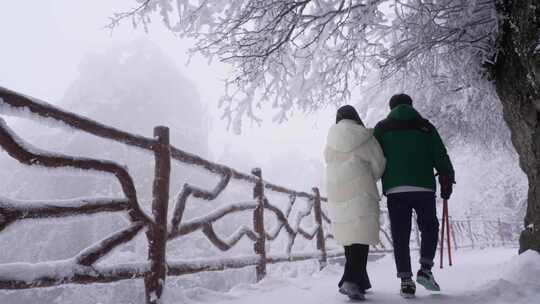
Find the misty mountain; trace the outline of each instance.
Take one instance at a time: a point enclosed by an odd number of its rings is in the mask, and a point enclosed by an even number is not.
[[[58,103],[61,108],[74,113],[86,116],[97,121],[126,131],[151,137],[154,126],[163,125],[171,128],[171,143],[182,149],[205,156],[210,155],[208,143],[209,120],[194,85],[179,72],[172,59],[166,56],[156,45],[145,40],[137,40],[133,42],[119,44],[109,49],[94,52],[87,55],[81,63],[79,75],[70,85],[63,99]],[[71,257],[81,249],[126,224],[125,220],[118,216],[109,215],[77,220],[51,221],[41,221],[35,225],[28,222],[16,225],[14,229],[0,234],[0,243],[10,245],[3,248],[2,262],[23,261],[34,262],[44,260]],[[25,140],[41,149],[73,155],[112,160],[128,167],[130,173],[135,180],[141,205],[148,211],[151,198],[154,164],[151,153],[78,132],[49,127],[38,122],[23,120],[10,121],[9,125]],[[0,154],[1,177],[0,193],[5,196],[18,199],[58,199],[94,196],[121,197],[122,193],[117,182],[110,176],[93,173],[29,168],[16,162],[6,154]],[[174,170],[172,175],[178,185],[188,178],[199,182],[203,179],[183,170]],[[40,246],[28,250],[28,243],[15,241],[22,236],[30,243],[61,243],[67,246]]]

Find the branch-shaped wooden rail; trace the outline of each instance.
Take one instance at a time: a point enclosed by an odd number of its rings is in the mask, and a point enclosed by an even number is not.
[[[68,200],[44,201],[26,201],[14,200],[0,197],[0,232],[10,224],[23,219],[32,219],[55,218],[73,216],[84,214],[92,214],[106,212],[115,212],[128,210],[130,206],[128,199],[100,198],[84,198]]]
[[[12,157],[23,164],[31,166],[56,169],[60,168],[79,169],[88,171],[103,172],[114,175],[118,180],[126,197],[129,202],[129,215],[132,221],[136,221],[151,222],[150,218],[142,211],[138,203],[135,187],[132,179],[125,168],[117,164],[110,161],[90,159],[89,158],[71,157],[64,155],[48,153],[35,148],[16,135],[7,125],[4,120],[0,118],[0,146]]]
[[[265,275],[266,263],[312,258],[313,254],[291,254],[291,247],[297,233],[312,240],[315,232],[309,233],[298,226],[301,219],[311,214],[311,207],[298,218],[294,229],[277,209],[269,204],[264,194],[264,189],[310,200],[314,199],[313,195],[262,181],[262,176],[241,173],[229,167],[207,161],[195,155],[185,152],[160,141],[160,136],[149,138],[132,134],[106,126],[84,117],[61,110],[49,104],[0,87],[0,112],[9,115],[45,119],[100,137],[156,153],[156,178],[154,184],[154,196],[153,219],[144,213],[140,207],[132,178],[124,167],[109,161],[73,157],[42,151],[26,143],[10,130],[2,119],[0,126],[0,144],[10,155],[25,165],[50,168],[70,168],[110,173],[118,179],[126,198],[90,198],[45,202],[25,202],[0,198],[0,231],[10,224],[23,219],[75,216],[104,212],[128,211],[132,225],[107,237],[86,249],[70,260],[54,262],[56,266],[68,269],[62,277],[44,264],[9,264],[0,266],[0,288],[16,289],[52,286],[69,283],[85,284],[95,282],[105,282],[144,277],[147,289],[147,302],[152,303],[161,294],[166,268],[167,275],[174,275],[257,265],[259,280]],[[161,235],[170,240],[201,229],[213,245],[222,250],[229,250],[245,236],[254,241],[256,256],[218,261],[205,261],[196,263],[176,261],[165,266],[165,242],[159,240]],[[177,197],[170,229],[163,221],[166,210],[163,187],[168,187],[168,174],[171,165],[161,166],[170,159],[197,166],[220,176],[220,182],[210,191],[186,184]],[[188,197],[210,200],[216,200],[232,179],[255,185],[254,196],[255,201],[231,205],[222,210],[217,210],[205,217],[181,223]],[[146,226],[149,243],[149,264],[128,264],[101,268],[93,265],[119,245],[131,240]],[[266,256],[264,243],[267,235],[263,225],[265,209],[270,209],[278,215],[281,227],[285,227],[291,240],[286,259],[281,256]],[[220,239],[211,224],[228,214],[248,210],[254,211],[254,229],[242,224],[235,233],[225,239]],[[19,270],[32,269],[37,276],[31,279],[20,280],[15,276],[1,276],[14,268]],[[322,217],[329,222],[327,216],[322,212]],[[276,238],[281,228],[277,228]],[[321,231],[322,224],[316,228]],[[325,201],[325,197],[318,200]]]

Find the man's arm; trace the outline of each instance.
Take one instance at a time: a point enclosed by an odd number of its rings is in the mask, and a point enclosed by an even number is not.
[[[442,176],[447,176],[451,178],[452,182],[455,181],[455,172],[446,148],[437,130],[433,127],[431,137],[431,151],[435,169],[436,169],[438,174]]]
[[[444,199],[449,199],[453,191],[453,185],[455,182],[455,172],[446,148],[440,136],[435,127],[433,127],[431,137],[431,143],[433,163],[436,170],[439,175],[439,183],[441,187],[441,197]]]

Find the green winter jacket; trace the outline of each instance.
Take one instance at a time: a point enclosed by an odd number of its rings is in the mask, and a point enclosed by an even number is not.
[[[422,118],[420,114],[410,105],[399,105],[392,110],[387,118],[378,123],[375,128],[374,135],[380,144],[387,161],[385,173],[382,178],[383,191],[386,195],[387,190],[399,186],[414,186],[428,188],[436,190],[436,185],[434,169],[441,175],[450,176],[454,180],[454,170],[446,149],[435,127],[427,120]]]

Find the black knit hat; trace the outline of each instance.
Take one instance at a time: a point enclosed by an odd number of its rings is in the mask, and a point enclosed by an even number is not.
[[[359,124],[363,126],[365,126],[364,125],[359,115],[353,106],[349,105],[346,105],[339,108],[336,115],[336,123],[344,119],[354,120],[355,121]]]
[[[401,94],[397,94],[392,96],[389,103],[390,107],[390,109],[394,109],[396,106],[405,104],[408,105],[412,106],[412,100],[410,96],[406,94],[402,93]]]

